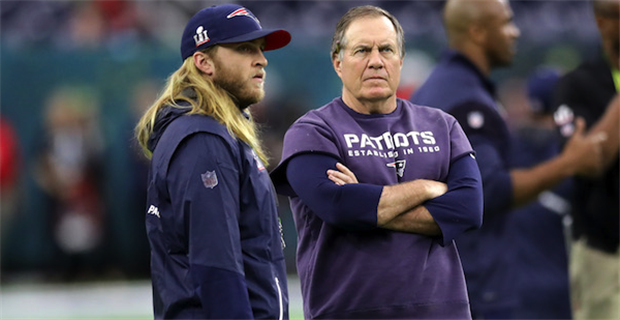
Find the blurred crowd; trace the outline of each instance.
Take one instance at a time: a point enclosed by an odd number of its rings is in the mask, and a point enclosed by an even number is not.
[[[132,138],[133,127],[142,111],[152,103],[168,74],[179,64],[177,40],[188,18],[201,8],[221,1],[118,1],[95,0],[88,1],[0,1],[1,105],[0,140],[1,254],[3,282],[22,280],[68,281],[102,279],[147,278],[149,268],[149,251],[144,228],[146,161]],[[251,9],[263,22],[265,28],[274,25],[288,29],[294,37],[290,47],[266,57],[276,63],[267,67],[268,76],[266,100],[253,107],[254,116],[263,126],[263,138],[271,158],[270,169],[279,161],[284,131],[304,112],[328,102],[325,97],[337,96],[340,88],[329,61],[329,43],[336,21],[349,7],[362,3],[351,1],[236,1]],[[527,147],[533,147],[548,135],[548,123],[541,120],[544,109],[534,107],[527,94],[527,77],[541,66],[548,66],[561,73],[575,66],[596,43],[597,32],[590,13],[587,1],[512,1],[516,22],[521,30],[520,54],[515,65],[494,75],[499,81],[499,94],[507,110],[509,123]],[[407,99],[428,73],[445,41],[441,18],[442,1],[365,1],[388,9],[401,21],[407,38],[407,53],[399,95]],[[293,274],[296,234],[286,198],[280,198],[280,207],[287,245],[286,249],[288,270]],[[563,243],[563,225],[569,224],[560,200],[555,217],[560,237],[553,240]],[[531,129],[534,123],[541,124],[535,132]],[[530,166],[533,159],[523,159]]]
[[[99,0],[85,1],[9,1],[2,1],[1,11],[3,44],[13,48],[26,48],[41,44],[48,45],[54,50],[94,49],[103,47],[113,50],[125,51],[136,45],[147,45],[153,42],[176,48],[177,31],[182,28],[187,18],[203,7],[232,1],[209,1],[205,0],[189,1],[178,0],[158,1]],[[408,38],[424,37],[442,39],[444,35],[439,14],[444,1],[425,0],[409,1],[333,1],[303,0],[299,1],[237,1],[237,3],[251,6],[256,15],[266,22],[272,23],[303,36],[293,39],[295,45],[311,45],[332,33],[336,22],[346,9],[360,3],[378,5],[395,14],[404,27]],[[581,23],[590,18],[586,1],[513,1],[512,7],[524,38],[529,42],[535,44],[545,43],[560,36],[570,35],[574,41],[593,41],[594,27]]]

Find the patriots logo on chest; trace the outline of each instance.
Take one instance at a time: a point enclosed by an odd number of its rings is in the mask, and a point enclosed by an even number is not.
[[[404,174],[404,170],[406,165],[406,160],[396,160],[395,162],[389,163],[386,164],[387,167],[391,167],[396,169],[396,172],[399,177],[402,178]]]

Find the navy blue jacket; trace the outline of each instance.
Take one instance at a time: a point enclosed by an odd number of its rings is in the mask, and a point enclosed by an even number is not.
[[[224,126],[210,117],[199,115],[184,115],[187,109],[167,107],[160,112],[149,145],[153,153],[149,176],[146,223],[151,250],[154,314],[156,319],[182,318],[187,319],[246,319],[259,318],[288,319],[288,299],[282,240],[273,185],[263,164],[248,145],[232,137]]]
[[[511,137],[502,115],[502,109],[496,101],[494,84],[476,68],[474,64],[464,56],[454,51],[446,51],[441,60],[425,82],[413,95],[411,99],[412,103],[439,108],[453,115],[459,122],[475,151],[483,182],[484,202],[483,223],[480,229],[467,232],[456,240],[465,273],[473,318],[488,314],[510,312],[516,303],[514,255],[509,253],[508,218],[513,197],[510,173],[510,159]]]
[[[567,179],[553,189],[542,193],[537,200],[515,210],[511,218],[511,228],[517,255],[518,278],[517,285],[519,296],[519,302],[514,315],[516,319],[572,319],[569,290],[568,262],[565,229],[565,223],[569,224],[571,207],[570,200],[573,189],[573,179]],[[534,126],[524,126],[515,132],[513,165],[517,167],[529,168],[557,156],[561,151],[561,143],[559,133],[547,129]]]

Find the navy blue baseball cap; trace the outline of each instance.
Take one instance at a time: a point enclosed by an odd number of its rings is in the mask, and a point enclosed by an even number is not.
[[[530,103],[531,111],[536,114],[552,114],[554,110],[552,103],[553,90],[561,75],[558,70],[551,68],[544,67],[537,70],[527,79],[527,93]]]
[[[235,43],[249,41],[264,37],[266,41],[265,51],[278,49],[287,45],[291,41],[291,36],[288,31],[280,29],[263,29],[259,21],[250,10],[241,6],[233,4],[226,4],[224,5],[214,6],[202,9],[191,18],[187,24],[184,30],[181,42],[181,56],[183,60],[191,56],[197,51],[208,48],[213,45],[224,43]]]

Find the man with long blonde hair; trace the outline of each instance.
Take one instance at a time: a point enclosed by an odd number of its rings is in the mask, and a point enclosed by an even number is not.
[[[162,94],[141,118],[136,128],[136,137],[151,160],[149,175],[146,222],[151,251],[154,313],[155,318],[246,319],[261,318],[288,319],[288,301],[282,237],[278,220],[275,194],[265,166],[266,158],[259,141],[254,124],[246,108],[264,97],[265,68],[268,62],[262,51],[277,49],[289,44],[291,37],[287,31],[262,29],[259,20],[247,9],[237,5],[227,4],[203,9],[191,18],[184,30],[181,43],[182,66],[171,75]]]

